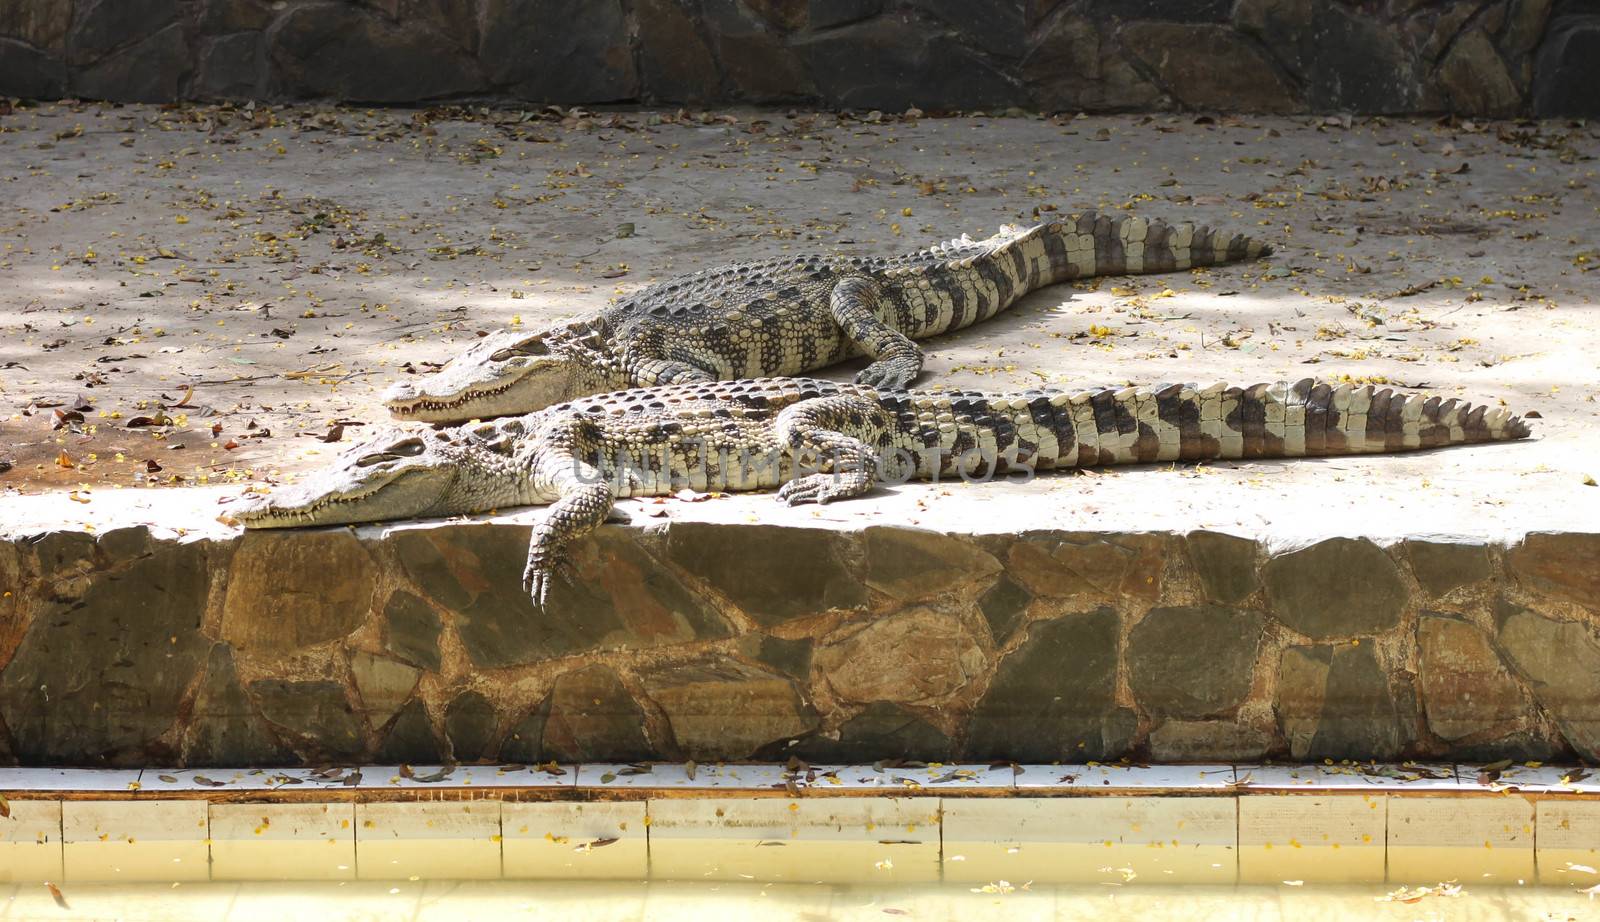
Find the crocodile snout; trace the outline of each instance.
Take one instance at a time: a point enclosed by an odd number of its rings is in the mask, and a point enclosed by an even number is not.
[[[419,392],[415,385],[408,382],[397,382],[389,387],[380,398],[385,403],[404,402],[416,400],[419,396]]]

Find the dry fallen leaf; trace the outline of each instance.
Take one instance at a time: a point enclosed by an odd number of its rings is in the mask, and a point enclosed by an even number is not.
[[[167,426],[172,425],[172,420],[164,414],[159,413],[154,416],[136,416],[129,419],[124,425],[128,428],[138,428],[156,426]]]

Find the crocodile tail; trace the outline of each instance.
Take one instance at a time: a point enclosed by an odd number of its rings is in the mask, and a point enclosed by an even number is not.
[[[1397,394],[1390,389],[1306,380],[1240,387],[1177,384],[1155,387],[1108,389],[1034,398],[1025,422],[1052,419],[1059,466],[1072,466],[1190,460],[1308,457],[1398,452],[1461,444],[1522,439],[1531,433],[1525,420],[1503,409],[1437,396]]]
[[[1092,212],[1037,226],[1019,239],[1034,238],[1043,246],[1039,276],[1053,283],[1094,276],[1167,272],[1265,257],[1273,252],[1271,246],[1247,235],[1227,233],[1204,225],[1178,224],[1130,215],[1110,215]]]

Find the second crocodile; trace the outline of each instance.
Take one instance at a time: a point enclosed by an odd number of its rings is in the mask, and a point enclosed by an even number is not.
[[[412,421],[455,422],[531,412],[566,400],[619,389],[802,373],[865,354],[874,360],[855,377],[858,383],[888,389],[906,388],[920,375],[924,354],[914,341],[957,330],[1000,313],[1024,295],[1043,286],[1095,276],[1175,271],[1267,256],[1272,248],[1248,236],[1136,217],[1089,213],[1027,228],[1006,227],[988,239],[962,238],[894,257],[806,255],[732,264],[657,283],[589,318],[536,332],[505,331],[485,338],[428,377],[395,385],[383,398],[394,416]]]

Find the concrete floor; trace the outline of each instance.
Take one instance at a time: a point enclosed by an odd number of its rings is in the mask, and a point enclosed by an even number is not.
[[[548,117],[507,111],[456,117],[407,110],[162,108],[49,105],[0,116],[0,459],[14,463],[0,481],[9,492],[77,488],[79,503],[50,505],[49,521],[92,519],[110,487],[216,484],[293,477],[340,448],[322,441],[342,422],[344,442],[383,418],[375,397],[392,380],[450,357],[485,331],[579,315],[651,281],[726,261],[811,250],[887,253],[1057,212],[1109,207],[1251,230],[1281,248],[1271,261],[1204,272],[1103,280],[1042,290],[996,321],[931,343],[926,383],[997,388],[1229,378],[1240,383],[1315,375],[1428,389],[1540,413],[1537,442],[1411,456],[1056,477],[1022,488],[906,488],[846,507],[785,513],[802,522],[895,517],[931,527],[1027,521],[1101,529],[1120,525],[1466,533],[1581,527],[1600,519],[1600,431],[1596,286],[1600,129],[1562,124],[1148,117],[839,120],[833,115],[738,112],[690,118],[659,112]],[[670,507],[669,517],[768,519],[775,503],[756,497]],[[170,523],[175,498],[124,499]],[[166,414],[172,426],[128,428],[131,418]],[[203,513],[215,496],[191,497]]]

